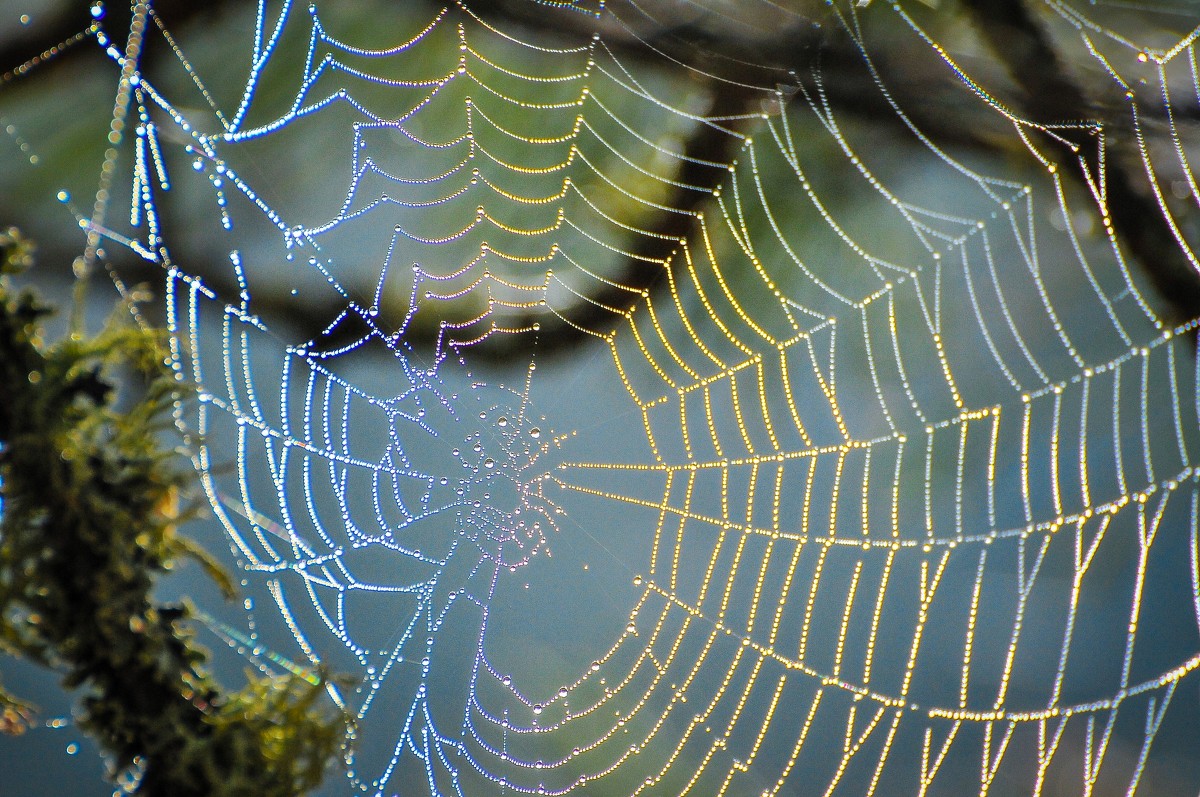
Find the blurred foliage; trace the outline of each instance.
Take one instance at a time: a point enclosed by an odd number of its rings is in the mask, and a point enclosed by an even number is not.
[[[42,340],[42,323],[51,311],[30,292],[13,289],[11,277],[32,263],[32,247],[13,230],[0,234],[0,541],[0,652],[22,656],[63,673],[65,686],[83,694],[79,727],[95,737],[111,758],[112,776],[127,781],[132,792],[145,795],[295,795],[316,787],[345,737],[348,719],[321,700],[327,674],[251,675],[244,690],[226,695],[206,667],[208,655],[188,631],[189,604],[158,604],[150,597],[157,578],[181,559],[199,561],[229,594],[233,588],[213,560],[178,530],[191,511],[179,507],[187,471],[176,467],[176,454],[159,443],[181,389],[166,364],[161,333],[138,328],[120,308],[95,337],[73,334],[49,345]],[[32,722],[32,707],[0,690],[0,732],[20,733]],[[138,395],[117,398],[117,383],[132,387]]]

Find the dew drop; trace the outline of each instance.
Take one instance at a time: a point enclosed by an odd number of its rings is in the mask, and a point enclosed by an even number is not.
[[[529,430],[529,434],[532,438],[536,439],[540,438],[541,434],[541,429],[534,427]]]

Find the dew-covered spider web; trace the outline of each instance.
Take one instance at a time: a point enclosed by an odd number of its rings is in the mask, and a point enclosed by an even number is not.
[[[1153,277],[1157,252],[1199,285],[1196,161],[1200,156],[1199,14],[1184,7],[1054,1],[1024,4],[1080,85],[1098,118],[1036,116],[1026,109],[1054,104],[985,57],[981,39],[942,23],[951,10],[913,2],[510,3],[294,4],[262,1],[232,46],[136,4],[129,29],[109,27],[99,6],[89,36],[110,54],[118,89],[96,209],[66,195],[89,239],[80,272],[129,250],[161,268],[174,365],[200,398],[180,408],[206,492],[246,586],[245,610],[213,617],[215,632],[261,669],[327,666],[350,677],[328,695],[358,720],[335,793],[668,795],[1181,794],[1200,790],[1200,568],[1197,551],[1200,416],[1195,319]],[[720,36],[766,43],[737,58],[707,49]],[[1131,222],[1121,180],[1151,213]]]

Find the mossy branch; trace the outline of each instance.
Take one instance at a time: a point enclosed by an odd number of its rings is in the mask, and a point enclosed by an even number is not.
[[[113,776],[133,772],[141,795],[242,795],[291,797],[316,787],[345,737],[347,719],[322,699],[328,674],[252,677],[244,690],[226,695],[206,668],[208,655],[188,631],[189,604],[157,604],[150,596],[157,578],[182,558],[198,561],[230,591],[220,568],[178,529],[189,512],[178,507],[187,481],[174,453],[160,443],[181,388],[164,362],[163,336],[113,317],[95,337],[64,339],[48,345],[41,340],[43,319],[51,312],[30,293],[13,291],[10,277],[31,263],[31,248],[13,231],[0,234],[0,539],[0,649],[59,670],[67,687],[82,691],[81,728],[95,737],[111,759]],[[0,730],[18,731],[29,721],[30,707],[0,692]],[[139,394],[117,404],[114,372],[122,373]]]

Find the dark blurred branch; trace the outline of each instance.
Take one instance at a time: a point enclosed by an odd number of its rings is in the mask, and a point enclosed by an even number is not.
[[[1024,92],[1022,112],[1036,124],[1051,125],[1097,119],[1106,125],[1106,144],[1116,157],[1108,157],[1105,172],[1106,208],[1118,238],[1148,276],[1168,308],[1168,322],[1174,325],[1200,316],[1200,277],[1173,235],[1167,216],[1167,209],[1160,206],[1140,171],[1129,165],[1138,161],[1136,153],[1126,152],[1136,139],[1128,120],[1109,119],[1073,80],[1048,37],[1022,0],[962,0],[976,23],[977,31]],[[1067,143],[1055,138],[1046,138],[1068,175],[1084,186],[1086,177],[1077,152]]]
[[[601,19],[574,13],[555,13],[551,30],[545,8],[527,0],[470,0],[469,11],[493,22],[524,26],[540,35],[572,38],[600,29],[605,47],[627,63],[656,63],[664,57],[684,65],[696,80],[703,81],[713,100],[705,115],[716,120],[733,119],[758,110],[766,87],[817,89],[839,111],[908,135],[904,122],[881,91],[851,36],[815,2],[767,19],[733,20],[694,4],[611,2]],[[1122,247],[1148,276],[1164,302],[1169,323],[1200,317],[1200,278],[1175,240],[1166,216],[1137,165],[1130,123],[1103,109],[1120,106],[1087,96],[1025,5],[1018,0],[962,0],[982,38],[995,54],[995,67],[1008,71],[1024,96],[1014,105],[1031,122],[1048,126],[1103,119],[1110,153],[1106,166],[1107,209]],[[502,319],[507,326],[541,323],[540,352],[569,351],[591,337],[575,326],[604,333],[648,293],[667,283],[666,271],[655,262],[671,263],[671,252],[696,232],[699,212],[728,172],[701,163],[727,163],[741,140],[730,127],[743,122],[696,123],[673,181],[693,187],[675,187],[662,203],[674,210],[657,211],[637,222],[648,234],[633,236],[633,255],[585,300],[562,310],[572,323],[559,322],[552,314]],[[1000,115],[963,106],[960,81],[951,73],[884,47],[871,54],[877,71],[888,75],[888,91],[913,125],[944,143],[1001,152],[1012,145],[1011,129]],[[338,299],[297,319],[287,289],[256,291],[255,310],[309,338],[345,307]],[[0,64],[9,65],[40,53],[45,42],[72,35],[86,20],[87,2],[54,20],[35,22],[27,40],[0,50]],[[1068,177],[1084,186],[1086,174],[1077,150],[1064,139],[1073,133],[1059,126],[1043,140]],[[156,0],[155,10],[170,27],[233,5],[227,0],[205,4],[173,0]],[[495,360],[528,356],[525,336],[500,335],[472,351]],[[194,265],[193,269],[221,295],[236,296],[237,286],[218,272]],[[436,324],[413,328],[408,338],[417,346],[431,345],[438,335]],[[108,30],[119,31],[128,10],[113,2],[104,23]],[[148,48],[148,57],[166,51]]]

